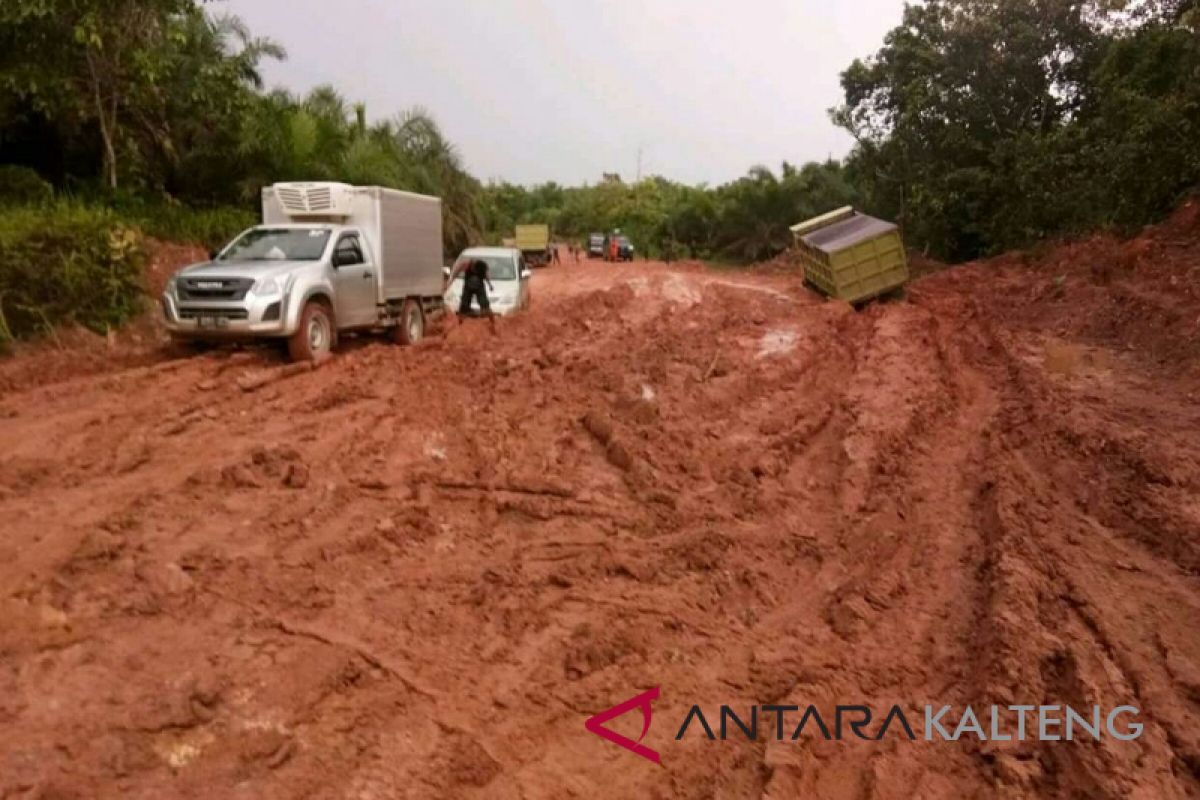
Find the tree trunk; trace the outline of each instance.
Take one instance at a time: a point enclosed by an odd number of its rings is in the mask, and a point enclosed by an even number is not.
[[[114,89],[110,109],[106,109],[102,91],[102,84],[93,55],[89,49],[87,54],[90,82],[103,146],[102,163],[102,172],[104,180],[111,190],[116,190],[118,186],[117,162],[115,141],[117,120],[117,97]]]
[[[103,143],[103,173],[105,181],[109,188],[115,191],[118,187],[118,177],[115,147],[113,139],[113,133],[110,128],[110,124],[101,113],[100,122],[101,135]]]

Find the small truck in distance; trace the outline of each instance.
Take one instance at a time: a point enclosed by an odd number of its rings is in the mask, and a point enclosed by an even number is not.
[[[187,267],[171,277],[160,300],[167,327],[173,339],[199,341],[265,338],[285,340],[292,360],[320,360],[336,346],[338,333],[353,330],[387,330],[399,344],[412,344],[423,339],[427,320],[443,313],[442,216],[440,199],[378,187],[357,187],[336,183],[281,183],[262,189],[262,224],[247,230],[205,262]]]
[[[605,258],[605,252],[606,236],[602,233],[591,233],[588,238],[587,248],[589,259],[600,258]]]
[[[517,225],[515,232],[515,247],[521,252],[529,266],[534,267],[546,266],[551,260],[551,237],[550,226],[543,224],[529,224],[525,225]]]

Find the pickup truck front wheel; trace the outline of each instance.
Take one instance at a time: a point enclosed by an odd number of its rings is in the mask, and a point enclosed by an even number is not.
[[[317,361],[326,357],[332,352],[334,332],[331,315],[326,306],[319,302],[310,300],[304,308],[297,331],[288,340],[288,348],[291,359],[296,362]]]

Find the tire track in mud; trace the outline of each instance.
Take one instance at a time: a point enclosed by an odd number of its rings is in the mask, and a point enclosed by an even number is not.
[[[803,708],[814,702],[821,708],[861,703],[883,711],[898,703],[912,716],[929,702],[969,702],[963,666],[969,657],[970,616],[962,597],[973,592],[975,553],[969,502],[980,467],[980,434],[996,407],[992,389],[969,367],[929,314],[915,309],[887,308],[878,314],[871,337],[861,345],[854,378],[849,382],[850,421],[840,438],[851,457],[837,482],[843,487],[836,558],[829,559],[840,572],[830,591],[808,601],[810,615],[817,611],[828,630],[808,637],[805,647],[823,652],[826,679],[800,684],[786,702]],[[954,794],[981,782],[970,760],[951,750],[935,751],[918,744],[804,741],[800,744],[771,742],[766,756],[773,770],[769,796],[872,797]]]
[[[1199,791],[1194,730],[1197,699],[1171,677],[1163,652],[1155,652],[1155,630],[1163,630],[1186,650],[1196,647],[1184,621],[1198,612],[1190,555],[1196,541],[1185,525],[1153,531],[1124,509],[1154,509],[1155,528],[1179,516],[1154,493],[1155,485],[1190,485],[1189,458],[1131,474],[1127,464],[1146,465],[1145,457],[1113,444],[1128,433],[1090,427],[1101,419],[1013,353],[1007,338],[993,333],[993,373],[1004,377],[1004,409],[989,436],[989,476],[976,506],[989,549],[983,572],[989,595],[981,608],[979,650],[991,655],[979,662],[979,692],[998,703],[1066,703],[1082,709],[1132,704],[1142,711],[1146,735],[1133,744],[1105,740],[1090,747],[1062,747],[1048,742],[992,748],[986,757],[1001,780],[1021,791],[1054,796],[1080,791],[1099,797],[1153,796],[1187,797]],[[1108,397],[1104,417],[1149,419],[1121,407],[1129,399],[1118,393]],[[1146,611],[1157,606],[1158,623],[1147,624]],[[1131,487],[1151,490],[1130,503]],[[1175,475],[1164,482],[1151,477],[1162,469]],[[1183,433],[1177,443],[1195,439]]]

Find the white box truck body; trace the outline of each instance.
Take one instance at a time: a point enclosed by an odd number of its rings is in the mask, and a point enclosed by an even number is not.
[[[443,253],[441,200],[437,198],[379,187],[338,187],[338,194],[331,196],[322,189],[330,184],[314,184],[305,191],[305,185],[279,184],[263,189],[263,224],[268,225],[327,220],[336,221],[345,228],[356,228],[363,231],[375,263],[380,265],[380,279],[376,282],[378,303],[414,296],[439,295],[443,287]]]

